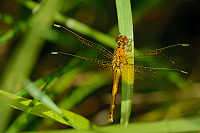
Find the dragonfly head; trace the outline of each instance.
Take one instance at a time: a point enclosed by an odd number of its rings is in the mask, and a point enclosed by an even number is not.
[[[126,36],[122,35],[118,37],[117,36],[116,43],[119,45],[128,45],[129,44],[129,40]]]

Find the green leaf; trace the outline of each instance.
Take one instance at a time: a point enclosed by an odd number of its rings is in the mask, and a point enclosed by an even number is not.
[[[134,76],[134,71],[133,67],[130,67],[132,69],[125,69],[129,67],[126,67],[125,65],[126,68],[122,70],[122,93],[121,112],[121,125],[127,126],[128,125],[131,111],[132,99],[133,90]],[[126,54],[131,53],[133,54],[134,52],[133,32],[133,27],[132,16],[130,0],[116,0],[116,4],[117,10],[118,20],[119,30],[120,34],[124,35],[128,37],[130,41],[130,46],[127,47],[131,48],[131,51],[126,51]],[[134,62],[131,62],[132,65],[134,65]]]
[[[0,102],[1,102],[10,106],[13,108],[23,111],[24,111],[31,102],[32,100],[25,98],[0,90]],[[51,119],[64,124],[69,125],[60,115],[53,110],[48,108],[47,106],[40,102],[39,102],[37,103],[36,103],[31,112],[31,114],[41,117]],[[79,128],[77,129],[87,130],[92,129],[96,126],[90,122],[90,121],[83,117],[79,115],[74,113],[67,110],[62,109],[58,109],[64,114],[64,116],[74,123]]]

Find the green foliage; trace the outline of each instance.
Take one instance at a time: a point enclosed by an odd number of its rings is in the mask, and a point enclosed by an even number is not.
[[[31,1],[18,0],[13,3],[8,3],[1,1],[4,6],[1,6],[0,15],[1,24],[0,35],[1,50],[0,69],[0,110],[1,116],[0,123],[1,127],[0,132],[28,132],[32,131],[37,132],[47,130],[55,130],[45,132],[77,132],[78,129],[81,132],[182,132],[191,132],[198,131],[200,119],[197,112],[200,110],[199,97],[195,95],[195,89],[192,88],[190,83],[180,76],[175,72],[155,74],[147,73],[151,76],[142,77],[153,80],[139,84],[146,89],[138,90],[136,84],[133,93],[133,69],[124,73],[122,79],[122,100],[117,100],[114,121],[115,125],[110,125],[107,121],[109,117],[109,107],[111,87],[99,84],[100,80],[97,73],[86,75],[86,77],[91,77],[91,81],[86,80],[76,77],[85,76],[81,72],[85,70],[80,62],[73,58],[68,60],[62,68],[57,71],[58,67],[47,58],[48,54],[56,49],[63,49],[51,43],[59,43],[49,34],[53,23],[58,23],[71,29],[76,32],[88,37],[105,45],[102,46],[112,49],[116,47],[115,40],[119,33],[133,39],[133,21],[135,27],[136,39],[131,42],[133,44],[137,42],[136,46],[147,45],[148,49],[160,48],[161,34],[168,22],[170,17],[183,2],[169,2],[165,0],[150,1],[144,0],[138,1],[120,0],[116,0],[116,4],[112,1],[103,0],[101,1],[84,1],[80,0],[70,1],[71,0],[44,1],[38,3]],[[167,44],[172,45],[184,41],[184,37],[179,39],[179,34],[170,39],[165,33],[163,37]],[[147,70],[152,65],[158,65],[156,61],[147,59]],[[119,104],[121,101],[121,125],[119,125]],[[159,23],[155,23],[160,16],[164,20]],[[68,129],[60,130],[69,126],[77,130]],[[180,21],[184,28],[186,21]],[[157,81],[155,86],[151,87],[153,81]],[[183,62],[180,66],[188,65]],[[162,13],[168,17],[162,17]],[[169,83],[174,84],[172,88]],[[132,104],[132,93],[134,99]],[[108,125],[105,128],[101,125]],[[169,7],[174,9],[169,11]],[[119,22],[117,27],[117,17]],[[98,83],[93,83],[95,79]],[[163,77],[157,80],[157,77]],[[9,9],[13,9],[13,12]]]

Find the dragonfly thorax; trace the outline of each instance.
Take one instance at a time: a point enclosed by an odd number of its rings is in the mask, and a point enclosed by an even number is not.
[[[115,55],[112,63],[113,65],[113,69],[115,68],[119,68],[122,72],[122,68],[124,60],[125,59],[120,58],[122,57],[118,55]]]
[[[116,44],[117,42],[118,46],[116,49],[114,53],[113,60],[113,68],[120,68],[118,69],[122,70],[122,68],[125,58],[125,45],[128,45],[129,43],[129,41],[127,37],[122,35],[120,36],[116,39]]]

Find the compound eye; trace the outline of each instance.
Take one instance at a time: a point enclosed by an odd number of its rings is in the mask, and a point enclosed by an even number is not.
[[[122,41],[123,40],[122,36],[120,36],[116,38],[116,43],[118,43]]]
[[[129,44],[129,39],[127,38],[123,38],[123,41],[127,44]]]

